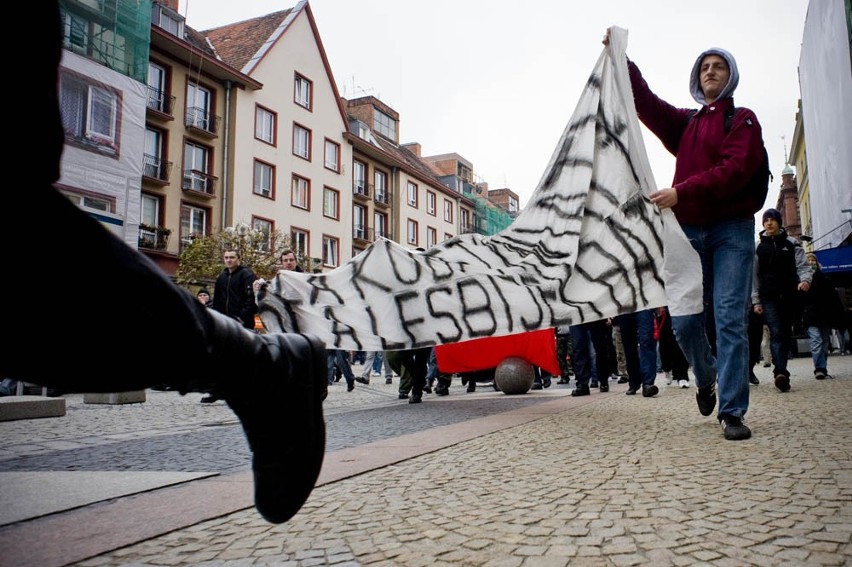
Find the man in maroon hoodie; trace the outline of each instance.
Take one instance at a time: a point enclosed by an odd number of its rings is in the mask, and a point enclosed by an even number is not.
[[[671,208],[688,239],[701,258],[704,289],[704,303],[713,313],[671,317],[675,335],[696,376],[698,408],[702,415],[709,416],[716,407],[716,383],[718,378],[718,417],[727,440],[749,439],[751,431],[743,422],[749,401],[747,323],[755,240],[754,213],[762,207],[765,194],[755,190],[752,181],[763,170],[765,157],[761,128],[754,113],[746,108],[735,108],[732,95],[738,83],[739,75],[735,59],[724,49],[711,48],[698,55],[690,75],[690,92],[701,108],[697,110],[674,107],[651,92],[635,63],[627,61],[638,117],[677,159],[672,185],[651,193],[650,200],[661,208]],[[705,326],[711,316],[715,324],[716,356],[712,354]]]

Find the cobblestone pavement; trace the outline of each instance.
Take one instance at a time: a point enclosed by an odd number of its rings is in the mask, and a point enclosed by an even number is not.
[[[748,441],[726,442],[716,419],[697,414],[694,388],[663,387],[657,398],[627,397],[617,386],[608,394],[593,393],[593,402],[360,475],[317,487],[302,510],[286,525],[267,525],[250,509],[206,521],[74,564],[81,566],[176,566],[451,565],[490,566],[634,565],[852,565],[852,356],[832,356],[828,365],[835,379],[815,381],[808,358],[791,360],[792,390],[784,395],[772,387],[769,369],[757,368],[762,385],[751,387],[751,408],[746,420],[755,435]],[[10,434],[11,444],[4,443],[0,466],[26,455],[52,454],[64,447],[75,448],[198,431],[234,421],[226,407],[201,406],[191,399],[152,392],[137,418],[118,419],[115,428],[93,426],[82,414],[98,414],[104,424],[112,418],[93,410],[68,411],[80,428],[49,426],[44,419],[0,424],[0,435]],[[327,405],[329,428],[344,415],[372,418],[399,413],[411,421],[412,409],[395,397],[394,386],[371,385],[347,394],[344,387],[333,385]],[[450,397],[418,407],[416,426],[429,435],[429,413],[452,412],[452,408],[492,406],[512,400],[541,400],[566,394],[564,386],[513,398],[484,392],[468,395],[456,384]],[[381,406],[388,412],[366,411]]]

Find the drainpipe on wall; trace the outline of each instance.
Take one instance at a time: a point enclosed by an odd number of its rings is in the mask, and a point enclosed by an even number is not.
[[[224,229],[226,226],[228,195],[229,169],[229,142],[231,107],[232,85],[231,81],[225,81],[224,85],[225,89],[225,115],[223,137],[224,137],[223,154],[222,179],[222,195],[221,206],[222,204],[220,223],[220,230]]]

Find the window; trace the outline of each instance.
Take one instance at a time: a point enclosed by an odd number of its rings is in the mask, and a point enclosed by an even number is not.
[[[310,210],[310,182],[306,179],[293,174],[292,182],[291,197],[291,205],[306,210]]]
[[[435,217],[436,213],[436,194],[431,191],[427,191],[427,213]]]
[[[357,205],[353,205],[353,237],[360,239],[367,239],[367,209],[362,205]]]
[[[80,208],[113,213],[115,212],[115,205],[114,198],[103,197],[91,195],[86,195],[74,193],[64,192],[62,193]]]
[[[437,243],[437,230],[431,227],[427,227],[427,238],[426,245],[427,249],[433,246]]]
[[[407,222],[407,243],[413,245],[417,245],[418,241],[418,222],[410,219]]]
[[[294,124],[293,131],[293,154],[297,155],[305,159],[310,160],[311,132],[299,125]]]
[[[393,141],[396,141],[397,137],[397,123],[395,119],[375,108],[374,113],[374,123],[373,128],[376,132]]]
[[[96,83],[91,79],[63,70],[60,75],[60,99],[62,118],[66,139],[76,145],[105,154],[118,155],[120,147],[118,132],[119,132],[121,100],[120,92],[110,87]]]
[[[444,220],[452,224],[454,215],[453,214],[454,209],[452,201],[445,199],[444,202]]]
[[[258,250],[262,252],[270,252],[272,249],[272,239],[274,227],[273,222],[267,219],[253,218],[252,221],[252,228],[256,231],[263,233],[265,237],[263,241],[259,243]]]
[[[418,206],[418,186],[410,181],[407,184],[407,200],[409,205],[415,208],[419,207]]]
[[[187,89],[186,114],[186,125],[200,129],[209,132],[213,132],[213,123],[211,111],[211,106],[212,94],[210,90],[194,83],[189,83]]]
[[[184,19],[181,16],[165,6],[155,2],[152,12],[152,23],[183,40]]]
[[[325,149],[324,164],[325,168],[329,169],[335,172],[340,172],[340,145],[330,140],[326,139],[325,142]]]
[[[298,228],[291,228],[291,247],[296,254],[298,260],[300,260],[309,256],[308,252],[309,250],[309,232]]]
[[[339,264],[339,239],[330,236],[324,235],[323,238],[323,265],[330,267],[337,267]]]
[[[165,136],[163,132],[154,128],[146,127],[145,136],[143,160],[143,169],[142,173],[146,177],[163,181],[168,181],[169,165],[162,158],[164,151],[164,140]]]
[[[461,217],[461,229],[462,233],[472,232],[472,225],[470,219],[470,211],[466,209],[460,209]]]
[[[212,193],[212,183],[211,178],[208,174],[209,164],[209,151],[206,147],[189,142],[185,142],[184,161],[183,189],[185,189],[207,193]]]
[[[508,210],[510,213],[514,213],[519,211],[519,204],[517,199],[513,197],[510,196],[508,200]]]
[[[259,106],[256,109],[255,137],[260,140],[275,146],[276,118],[276,114]]]
[[[157,227],[161,226],[161,198],[143,193],[141,203],[141,216],[140,220],[141,224],[147,225],[150,227]]]
[[[365,163],[355,160],[353,162],[353,192],[356,194],[369,196],[366,183],[366,175],[367,167]]]
[[[374,175],[375,202],[388,203],[387,194],[387,174],[379,170],[375,170]]]
[[[254,166],[254,174],[253,193],[268,198],[273,198],[274,178],[275,171],[273,166],[256,160]]]
[[[386,213],[376,212],[374,214],[374,223],[375,235],[377,239],[380,237],[391,239],[391,236],[388,229],[388,216]]]
[[[167,92],[166,80],[167,76],[166,69],[159,65],[149,62],[148,67],[147,83],[148,87],[147,106],[152,109],[165,114],[172,114],[171,102]]]
[[[194,238],[206,236],[207,232],[207,210],[205,209],[184,204],[181,206],[180,229],[180,243],[181,249],[191,243]]]
[[[294,102],[299,105],[309,110],[312,108],[312,82],[297,73],[295,76]]]
[[[338,220],[340,216],[339,212],[340,202],[340,196],[338,191],[325,186],[323,189],[323,212],[324,216]]]

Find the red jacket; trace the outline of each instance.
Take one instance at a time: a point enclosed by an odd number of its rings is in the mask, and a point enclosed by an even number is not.
[[[649,88],[638,68],[631,60],[627,62],[638,116],[645,126],[654,133],[676,158],[676,166],[672,186],[677,190],[678,204],[672,208],[680,224],[703,225],[731,219],[750,219],[763,205],[745,191],[748,183],[762,166],[764,158],[762,130],[752,110],[740,107],[734,115],[729,132],[725,132],[724,121],[725,113],[734,103],[733,98],[723,98],[698,110],[690,120],[690,110],[677,108],[657,97]]]

